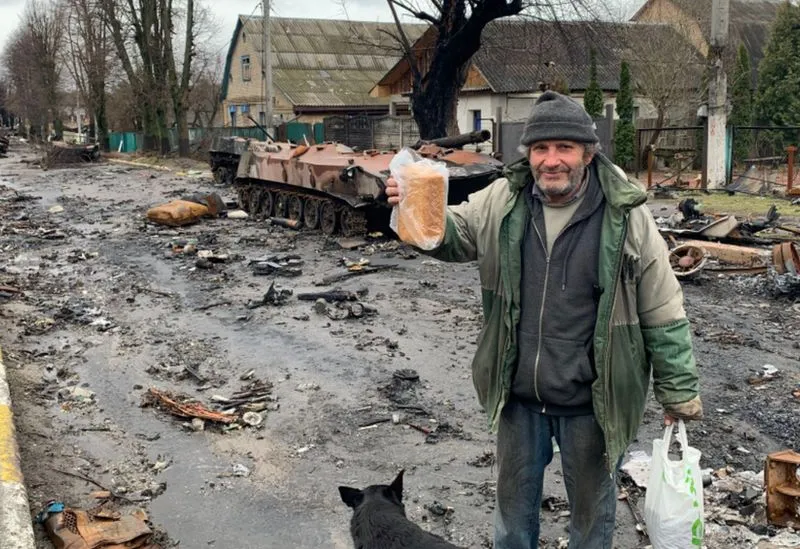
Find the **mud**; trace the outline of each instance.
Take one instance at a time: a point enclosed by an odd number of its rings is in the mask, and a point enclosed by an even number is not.
[[[404,467],[407,511],[412,520],[466,548],[490,547],[494,491],[493,439],[472,389],[469,364],[482,319],[476,266],[439,263],[386,238],[372,238],[357,250],[345,250],[319,233],[297,232],[250,220],[210,219],[176,230],[145,223],[146,208],[194,192],[214,191],[231,200],[234,192],[205,178],[109,164],[41,172],[20,161],[31,153],[17,145],[0,164],[0,283],[22,289],[25,295],[0,298],[0,339],[9,369],[26,479],[34,514],[51,498],[86,507],[96,503],[88,494],[97,487],[58,471],[78,472],[136,503],[117,498],[120,507],[142,506],[167,539],[186,548],[349,548],[349,511],[339,499],[337,486],[385,483]],[[703,451],[703,467],[761,471],[766,453],[798,444],[800,400],[791,395],[800,382],[800,306],[754,289],[752,280],[705,278],[685,286],[687,310],[693,325],[707,419],[690,427],[690,439]],[[203,431],[154,407],[140,407],[149,386],[189,395],[211,406],[214,396],[229,396],[246,384],[245,376],[271,382],[277,406],[265,411],[262,426],[229,430],[208,424]],[[376,309],[376,314],[336,321],[295,295],[335,288],[361,293],[359,301]],[[557,547],[567,536],[560,471],[554,466],[546,481],[542,547]],[[254,276],[248,260],[295,253],[303,260],[300,277]],[[344,270],[343,258],[399,267],[321,287],[314,282]],[[615,547],[629,549],[646,545],[626,504],[619,502]],[[661,431],[661,415],[654,401],[649,406],[635,448],[647,450]],[[294,292],[283,305],[246,306],[261,300],[271,284]],[[768,363],[779,369],[777,378],[754,386],[747,382]],[[199,267],[190,246],[229,258]],[[51,547],[37,528],[39,548]]]

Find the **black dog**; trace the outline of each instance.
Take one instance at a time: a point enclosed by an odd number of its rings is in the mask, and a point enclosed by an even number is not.
[[[372,485],[362,490],[348,487],[340,486],[339,490],[342,500],[354,510],[351,522],[351,533],[356,549],[458,549],[458,548],[439,537],[423,530],[406,517],[402,499],[404,470],[400,472],[391,485]]]

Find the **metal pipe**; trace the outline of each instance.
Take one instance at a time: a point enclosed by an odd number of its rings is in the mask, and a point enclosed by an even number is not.
[[[651,145],[648,149],[648,155],[647,178],[647,189],[650,189],[652,185],[652,176],[654,160],[654,150]]]

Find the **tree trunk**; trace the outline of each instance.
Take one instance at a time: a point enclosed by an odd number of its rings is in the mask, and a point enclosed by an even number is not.
[[[155,110],[152,106],[149,101],[143,101],[140,104],[144,138],[143,143],[143,149],[146,151],[157,151],[159,146],[158,139],[158,135]]]
[[[186,108],[182,103],[177,110],[177,120],[178,142],[178,151],[180,157],[188,157],[190,153],[190,144],[188,122],[188,114]]]
[[[452,135],[458,133],[457,112],[458,95],[466,79],[466,70],[440,65],[436,67],[432,66],[422,85],[414,97],[413,110],[414,117],[420,131],[420,139],[427,140],[445,137],[450,131]]]
[[[158,105],[156,108],[156,125],[158,133],[157,133],[159,140],[159,148],[157,149],[162,155],[166,155],[171,152],[171,148],[169,136],[169,130],[167,122],[167,113],[164,105]]]
[[[101,94],[97,101],[97,105],[94,111],[95,123],[95,133],[98,144],[99,143],[101,150],[106,152],[109,151],[108,126],[106,111],[106,99],[105,94]]]

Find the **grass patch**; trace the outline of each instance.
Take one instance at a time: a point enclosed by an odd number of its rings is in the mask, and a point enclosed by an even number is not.
[[[712,192],[708,194],[695,191],[686,191],[679,193],[680,199],[692,197],[700,204],[700,210],[707,214],[728,214],[740,217],[764,217],[771,205],[775,204],[782,218],[800,218],[800,205],[793,206],[790,201],[782,198],[754,196],[738,193],[731,195],[725,192]]]

